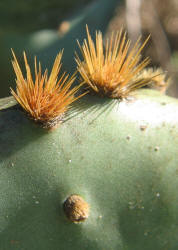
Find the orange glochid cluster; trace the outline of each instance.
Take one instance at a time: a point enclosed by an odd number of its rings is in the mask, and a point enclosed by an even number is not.
[[[106,40],[106,44],[105,48],[101,32],[96,32],[96,42],[93,41],[90,34],[87,26],[86,25],[87,35],[87,39],[85,39],[82,46],[78,43],[80,49],[84,60],[80,60],[79,56],[76,53],[76,61],[78,66],[78,70],[81,76],[83,81],[88,85],[89,89],[93,91],[101,96],[107,96],[111,98],[117,98],[122,99],[128,96],[130,92],[134,91],[134,90],[150,83],[150,80],[154,77],[148,77],[145,79],[138,79],[134,76],[137,76],[149,63],[151,59],[147,58],[140,62],[141,56],[141,52],[149,39],[149,37],[140,45],[141,36],[137,41],[134,46],[130,49],[131,41],[125,37],[128,35],[122,31],[116,33],[116,35],[112,34],[111,38]]]
[[[52,126],[56,123],[60,121],[64,112],[68,109],[69,105],[77,99],[83,95],[75,97],[76,92],[77,92],[81,85],[71,88],[71,86],[75,79],[75,76],[70,77],[64,72],[59,78],[58,76],[61,69],[61,65],[62,51],[56,57],[53,67],[48,78],[47,68],[42,75],[41,63],[37,67],[37,61],[35,56],[34,68],[35,66],[35,80],[33,80],[31,70],[29,65],[27,59],[25,52],[24,53],[24,59],[26,71],[26,79],[23,75],[16,57],[12,50],[13,58],[12,64],[16,75],[16,92],[11,89],[12,94],[17,101],[30,116],[36,121],[41,123],[45,126]]]

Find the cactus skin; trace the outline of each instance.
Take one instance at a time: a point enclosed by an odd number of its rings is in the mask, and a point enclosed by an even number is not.
[[[51,131],[46,131],[25,117],[23,113],[16,106],[0,111],[0,195],[1,199],[0,214],[0,241],[2,250],[16,249],[35,250],[63,249],[114,250],[147,250],[154,249],[161,250],[165,249],[173,250],[178,248],[178,228],[177,224],[178,218],[178,198],[177,194],[178,186],[178,161],[177,157],[178,133],[178,101],[172,98],[160,95],[157,91],[149,90],[141,90],[136,94],[135,99],[127,103],[114,100],[103,99],[92,96],[87,96],[80,100],[71,111],[66,120],[58,129]],[[72,223],[65,217],[62,207],[63,201],[72,194],[80,194],[90,206],[90,216],[85,222],[77,224]]]

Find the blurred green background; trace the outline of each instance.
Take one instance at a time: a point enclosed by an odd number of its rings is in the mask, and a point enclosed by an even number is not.
[[[17,0],[0,0],[0,74],[1,78],[0,87],[0,97],[8,96],[10,94],[9,87],[15,87],[15,76],[11,64],[11,49],[12,47],[21,63],[23,60],[22,52],[25,50],[31,64],[35,55],[41,61],[43,70],[47,67],[50,69],[57,53],[64,47],[63,64],[63,69],[73,73],[76,66],[74,58],[74,51],[78,50],[76,40],[77,38],[81,43],[86,34],[85,27],[87,23],[92,35],[96,29],[100,29],[106,37],[113,31],[119,30],[123,26],[128,32],[129,36],[133,42],[137,39],[140,34],[144,37],[151,33],[151,40],[145,51],[145,55],[149,55],[152,60],[152,66],[161,66],[172,78],[172,84],[168,91],[168,95],[178,96],[178,88],[176,83],[178,79],[178,0],[87,0]]]

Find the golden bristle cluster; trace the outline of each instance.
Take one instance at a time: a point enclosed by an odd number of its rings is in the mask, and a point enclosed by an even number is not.
[[[25,52],[24,53],[24,59],[26,71],[26,78],[24,78],[16,57],[12,50],[13,58],[12,64],[16,75],[16,92],[11,89],[12,94],[20,105],[24,108],[33,119],[43,124],[44,127],[48,127],[52,126],[61,120],[63,113],[68,109],[69,105],[81,96],[75,97],[75,93],[79,90],[80,85],[71,89],[70,88],[75,79],[74,75],[70,78],[68,74],[64,73],[58,78],[58,75],[61,68],[61,64],[62,52],[59,53],[56,58],[52,69],[49,78],[48,75],[47,68],[43,75],[42,73],[40,61],[38,67],[37,64],[36,57],[34,62],[35,72],[35,80],[33,80],[31,70],[29,65],[27,59]]]
[[[166,72],[164,72],[162,68],[159,68],[155,69],[150,67],[143,70],[136,76],[136,79],[143,80],[148,79],[150,77],[152,78],[151,83],[149,86],[151,88],[158,90],[162,93],[166,93],[165,92],[170,85],[171,83],[171,78],[167,76]]]
[[[87,40],[85,39],[82,46],[78,43],[83,56],[83,60],[80,60],[78,54],[76,57],[76,61],[78,66],[78,70],[84,82],[88,85],[90,90],[97,92],[100,96],[107,96],[113,98],[119,98],[121,99],[127,97],[130,92],[145,85],[149,84],[151,78],[149,77],[146,79],[135,79],[135,76],[145,68],[148,64],[150,60],[147,58],[140,62],[141,56],[141,52],[148,41],[149,37],[146,39],[142,45],[140,45],[140,37],[136,42],[132,49],[130,49],[131,41],[126,38],[126,34],[122,30],[114,36],[113,33],[110,39],[107,39],[105,48],[104,49],[102,34],[101,32],[96,32],[96,44],[92,39],[87,26],[86,26],[87,32]]]

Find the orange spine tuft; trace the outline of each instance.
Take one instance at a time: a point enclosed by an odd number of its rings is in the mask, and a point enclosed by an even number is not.
[[[104,49],[102,34],[101,32],[96,32],[96,39],[95,44],[92,39],[87,26],[86,25],[87,35],[87,39],[85,39],[82,46],[78,43],[80,49],[84,60],[80,60],[79,56],[76,54],[76,61],[78,66],[78,70],[83,80],[89,87],[89,89],[93,91],[102,96],[107,96],[113,98],[118,98],[122,99],[128,96],[130,92],[134,90],[150,83],[152,78],[142,79],[135,79],[135,76],[145,68],[149,63],[151,59],[147,58],[140,62],[141,52],[145,46],[149,39],[149,36],[141,46],[140,43],[141,38],[140,37],[130,51],[130,47],[131,41],[126,39],[126,34],[122,30],[114,35],[112,34],[111,38],[107,39],[105,48]]]
[[[41,63],[37,68],[37,61],[35,56],[34,67],[35,65],[35,80],[33,80],[30,67],[28,63],[27,58],[24,51],[24,59],[26,71],[26,78],[24,78],[15,54],[12,49],[13,59],[12,63],[16,76],[16,93],[12,88],[11,92],[14,97],[17,101],[28,114],[36,121],[42,123],[44,127],[48,127],[53,126],[60,121],[64,113],[69,108],[70,104],[85,94],[76,97],[75,95],[81,85],[78,86],[71,89],[71,87],[75,79],[75,75],[69,77],[69,75],[65,73],[58,77],[61,67],[61,60],[63,52],[61,52],[57,55],[52,69],[49,78],[47,75],[47,68],[43,75],[41,72]]]

